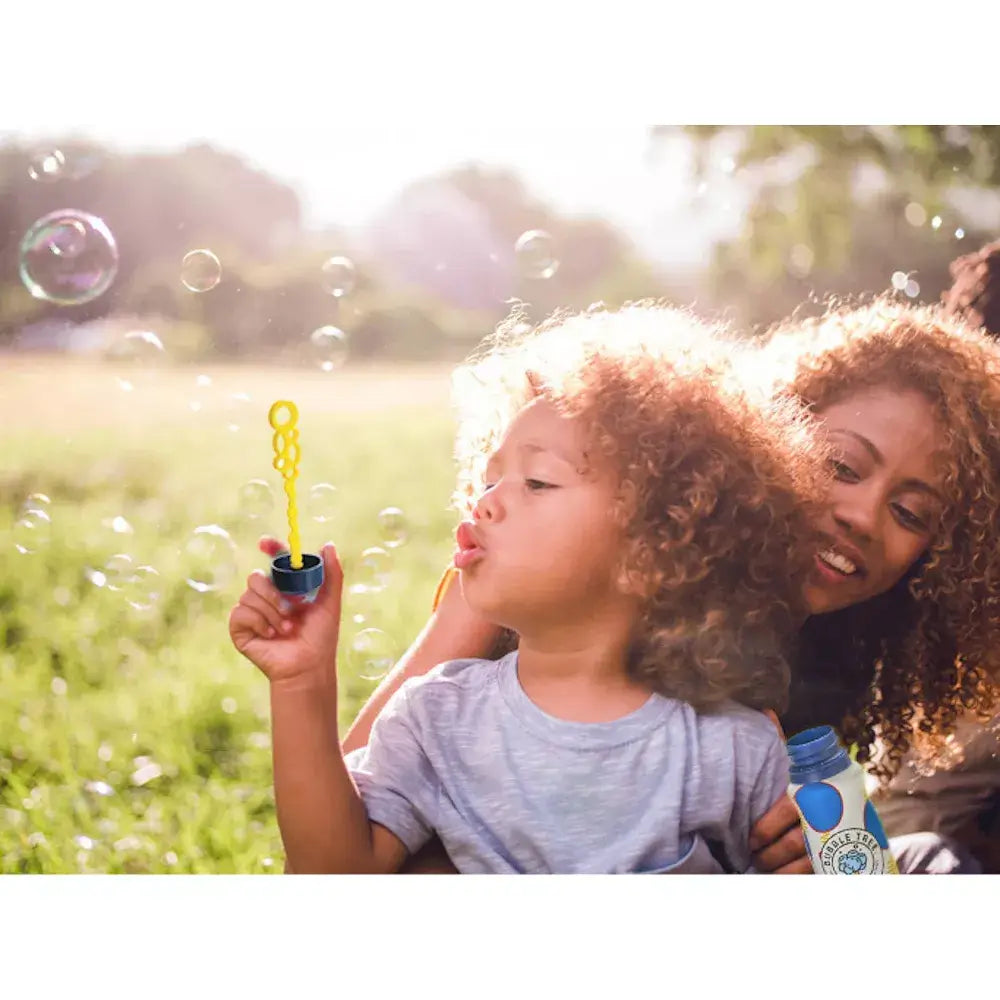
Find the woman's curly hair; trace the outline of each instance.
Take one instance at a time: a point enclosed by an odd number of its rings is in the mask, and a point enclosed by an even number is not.
[[[882,296],[866,304],[847,307],[832,304],[823,317],[778,325],[762,348],[778,393],[791,395],[815,413],[862,390],[878,387],[917,391],[930,401],[943,435],[942,453],[937,456],[947,505],[928,550],[891,591],[856,606],[808,620],[800,638],[792,700],[804,724],[814,725],[818,713],[843,713],[842,735],[858,745],[858,755],[883,782],[891,778],[910,745],[926,761],[939,754],[963,709],[988,714],[1000,668],[1000,349],[983,331],[937,307],[908,305]]]
[[[829,484],[828,474],[805,410],[791,401],[754,397],[739,386],[734,359],[743,349],[719,328],[711,328],[684,311],[644,301],[616,310],[556,315],[536,330],[525,332],[516,315],[498,330],[485,353],[456,371],[455,392],[459,410],[457,506],[468,514],[482,489],[485,464],[513,416],[532,399],[545,398],[564,416],[579,420],[588,442],[587,467],[609,470],[619,485],[614,516],[624,539],[618,577],[623,587],[641,598],[642,613],[628,658],[629,671],[656,691],[704,710],[729,698],[760,709],[784,707],[788,691],[787,645],[805,615],[799,581],[816,547],[812,524]]]

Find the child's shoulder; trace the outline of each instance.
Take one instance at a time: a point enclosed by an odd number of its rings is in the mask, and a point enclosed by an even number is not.
[[[712,709],[698,713],[698,727],[703,737],[713,739],[724,739],[729,738],[745,743],[749,742],[768,749],[776,743],[781,743],[781,737],[772,720],[763,712],[728,699]]]
[[[498,661],[478,658],[463,658],[446,661],[433,668],[424,675],[407,680],[401,690],[405,690],[407,699],[414,706],[429,703],[453,702],[484,694],[495,682],[501,671],[505,667],[508,656]]]

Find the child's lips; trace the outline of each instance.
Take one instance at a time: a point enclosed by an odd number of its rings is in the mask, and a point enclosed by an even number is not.
[[[456,540],[458,548],[454,556],[454,565],[460,570],[464,569],[485,555],[485,550],[481,544],[474,524],[470,521],[462,521],[458,527],[456,534]]]

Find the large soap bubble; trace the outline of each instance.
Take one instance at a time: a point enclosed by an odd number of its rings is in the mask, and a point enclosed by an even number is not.
[[[93,300],[105,292],[113,281],[118,269],[118,251],[113,235],[103,220],[91,214],[72,209],[62,209],[50,213],[36,221],[22,239],[19,254],[19,271],[24,285],[34,297],[61,305],[79,305]]]

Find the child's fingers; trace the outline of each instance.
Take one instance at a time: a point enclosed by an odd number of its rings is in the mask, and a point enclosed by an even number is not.
[[[277,609],[287,612],[291,609],[291,603],[285,599],[267,576],[261,570],[256,570],[247,577],[248,589],[259,596],[268,603]]]
[[[271,536],[262,536],[259,540],[258,546],[261,552],[273,558],[282,552],[287,550],[287,546],[278,539]]]
[[[241,595],[240,604],[260,613],[275,631],[286,633],[291,631],[292,626],[290,621],[282,615],[280,611],[266,600],[254,592],[248,590]]]
[[[230,617],[230,631],[235,641],[238,635],[248,633],[252,636],[257,636],[263,638],[274,638],[276,634],[274,629],[270,626],[267,620],[259,611],[241,603],[232,610]]]

